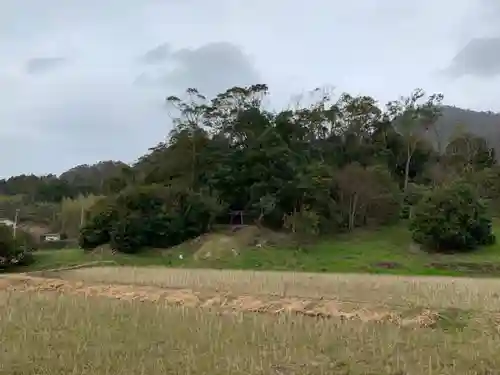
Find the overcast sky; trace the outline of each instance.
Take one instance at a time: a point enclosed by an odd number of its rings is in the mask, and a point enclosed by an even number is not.
[[[186,87],[196,87],[210,95],[231,86],[258,83],[269,83],[275,102],[285,102],[292,95],[323,85],[333,85],[339,94],[343,91],[373,95],[383,103],[420,86],[429,92],[443,92],[447,103],[474,109],[500,111],[500,12],[500,0],[431,0],[409,1],[383,0],[272,0],[213,0],[208,2],[200,0],[5,0],[0,2],[0,177],[23,173],[59,173],[75,165],[113,158],[131,162],[165,137],[169,130],[169,118],[164,106],[165,96],[181,93]]]

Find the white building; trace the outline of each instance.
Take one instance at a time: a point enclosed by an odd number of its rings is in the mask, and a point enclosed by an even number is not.
[[[11,220],[7,219],[2,219],[4,218],[0,219],[0,225],[4,225],[12,227],[15,225],[15,222]]]

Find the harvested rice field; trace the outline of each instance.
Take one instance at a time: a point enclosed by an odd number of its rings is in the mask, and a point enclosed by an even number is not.
[[[3,275],[0,279],[0,374],[189,374],[193,375],[248,374],[498,374],[500,369],[500,280],[488,279],[403,277],[371,275],[337,275],[294,273],[119,267],[96,267],[35,274]]]

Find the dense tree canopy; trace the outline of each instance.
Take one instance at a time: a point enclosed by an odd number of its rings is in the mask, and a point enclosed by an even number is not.
[[[499,177],[494,150],[485,139],[464,130],[458,124],[451,138],[443,141],[442,117],[442,95],[427,95],[419,89],[384,106],[369,96],[353,96],[347,93],[334,97],[326,90],[317,89],[310,93],[310,103],[303,105],[297,104],[281,110],[272,110],[266,105],[269,93],[266,85],[258,84],[247,87],[234,87],[209,99],[195,89],[188,89],[182,97],[171,96],[165,99],[174,127],[165,141],[158,144],[131,166],[118,162],[104,162],[91,166],[78,166],[60,176],[18,176],[0,182],[0,194],[21,196],[27,202],[52,202],[59,205],[64,197],[69,208],[68,199],[91,194],[105,196],[100,203],[106,212],[85,208],[85,247],[104,241],[113,241],[123,248],[134,247],[134,239],[125,246],[122,238],[146,236],[136,245],[159,246],[178,242],[172,230],[161,226],[175,227],[177,232],[196,234],[207,229],[212,222],[228,224],[234,212],[242,212],[245,222],[296,232],[321,233],[352,230],[361,226],[385,225],[411,216],[412,210],[427,190],[431,190],[460,179],[469,182],[480,196],[494,203],[499,197]],[[196,229],[190,218],[195,206],[203,224]],[[162,229],[172,240],[166,240],[152,235],[153,227]],[[107,233],[91,233],[93,228],[102,230],[104,217],[110,220]],[[197,199],[202,196],[218,204],[201,205]],[[140,221],[148,215],[148,230]],[[159,196],[165,197],[163,203],[153,204]],[[479,177],[483,182],[480,187],[472,182]],[[174,220],[172,215],[180,215],[184,220]],[[79,222],[74,212],[72,222]],[[160,213],[165,221],[160,223]]]
[[[492,221],[484,202],[470,184],[457,181],[451,184],[436,188],[425,196],[417,205],[410,226],[415,241],[433,250],[442,251],[449,251],[470,250],[482,245],[494,244],[495,237],[492,231]]]

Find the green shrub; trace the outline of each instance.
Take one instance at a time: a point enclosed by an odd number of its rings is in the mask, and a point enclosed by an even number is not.
[[[25,230],[18,228],[16,232],[15,242],[17,245],[19,247],[25,251],[30,252],[34,251],[38,249],[40,244],[35,240],[35,236]]]
[[[78,239],[78,243],[81,248],[85,250],[90,250],[102,244],[109,243],[111,239],[111,235],[112,225],[118,220],[119,214],[117,208],[116,199],[113,197],[107,197],[94,204],[89,211],[87,221],[80,231],[80,235]]]
[[[401,212],[400,217],[403,219],[411,219],[413,215],[414,208],[426,194],[429,188],[427,186],[413,183],[409,183],[407,189],[404,193],[403,198],[403,203]]]
[[[111,247],[124,253],[134,253],[140,250],[145,245],[148,243],[148,237],[147,219],[135,214],[128,214],[115,222],[112,227],[110,242]]]
[[[0,225],[0,258],[8,258],[12,257],[15,253],[16,249],[15,243],[11,227],[4,225]]]
[[[108,242],[117,251],[128,253],[134,253],[145,247],[154,247],[163,248],[175,245],[206,232],[224,207],[216,198],[208,194],[158,185],[136,186],[127,188],[115,197],[105,199],[99,202],[99,207],[91,210],[91,216],[81,231],[79,241],[81,248],[90,249]]]
[[[0,269],[4,269],[14,267],[12,266],[26,265],[30,264],[33,260],[30,249],[25,246],[23,241],[13,237],[13,230],[11,227],[4,225],[0,225]]]
[[[284,222],[283,227],[288,230],[300,236],[315,236],[319,234],[319,230],[320,220],[319,215],[314,211],[310,210],[308,206],[303,206],[300,211],[297,211],[291,214],[285,215],[283,219]]]
[[[485,204],[470,185],[462,182],[456,182],[452,184],[437,188],[426,195],[415,208],[414,215],[410,223],[410,227],[414,241],[423,245],[429,249],[446,252],[471,250],[479,246],[495,243],[495,237],[492,232],[492,222]]]

